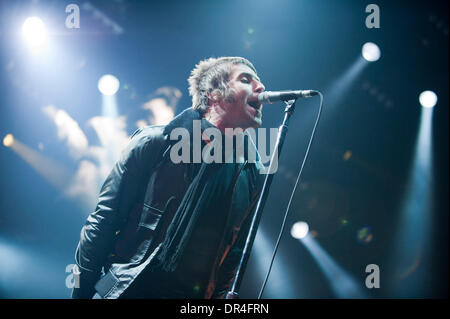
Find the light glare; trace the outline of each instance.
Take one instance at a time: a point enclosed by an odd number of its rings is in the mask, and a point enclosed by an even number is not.
[[[99,80],[98,84],[98,88],[101,93],[108,96],[116,94],[119,88],[120,84],[119,80],[114,76],[109,74],[105,75],[103,75]]]
[[[46,44],[47,40],[47,32],[44,23],[40,18],[36,17],[30,17],[25,20],[22,27],[22,31],[24,38],[30,47],[34,49],[40,49]]]
[[[7,147],[8,147],[12,146],[14,142],[14,138],[12,134],[8,134],[4,137],[3,141],[3,145]]]
[[[309,227],[307,223],[305,222],[298,222],[294,224],[291,229],[291,236],[297,239],[300,239],[305,238],[309,231]]]
[[[423,107],[430,108],[434,107],[436,104],[438,99],[436,94],[432,91],[428,90],[429,91],[425,91],[420,94],[419,99],[420,103]]]
[[[372,62],[376,61],[380,58],[381,54],[379,47],[374,43],[370,42],[366,43],[365,43],[362,48],[362,55],[366,61]]]

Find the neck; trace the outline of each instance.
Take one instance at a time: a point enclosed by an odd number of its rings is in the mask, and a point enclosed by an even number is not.
[[[232,128],[233,126],[225,120],[225,111],[220,108],[220,107],[212,105],[208,109],[203,115],[204,118],[209,122],[215,126],[223,133],[225,133],[225,128]]]

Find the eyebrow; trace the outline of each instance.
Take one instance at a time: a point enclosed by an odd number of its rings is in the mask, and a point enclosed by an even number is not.
[[[256,79],[258,82],[262,82],[261,81],[258,76],[254,75],[251,74],[247,72],[244,72],[240,74],[239,77],[242,78],[240,77],[245,76]]]

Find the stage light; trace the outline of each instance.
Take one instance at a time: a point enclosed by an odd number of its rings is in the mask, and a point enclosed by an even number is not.
[[[12,134],[8,134],[4,137],[3,141],[3,145],[7,147],[8,147],[12,146],[14,142],[14,138]]]
[[[391,248],[390,255],[393,271],[389,289],[394,298],[426,298],[428,294],[427,290],[429,286],[428,273],[432,266],[433,227],[437,221],[432,213],[437,183],[434,179],[433,154],[433,110],[432,105],[436,104],[437,98],[433,92],[428,93],[422,92],[420,99],[422,104],[420,122],[416,139],[414,159],[411,166],[408,179],[400,208],[401,209]]]
[[[114,76],[109,74],[105,75],[104,75],[99,79],[98,84],[98,88],[100,92],[104,95],[110,96],[114,95],[118,91],[120,84],[119,80]]]
[[[349,150],[345,151],[345,152],[343,156],[343,160],[345,161],[348,161],[352,156],[352,152]]]
[[[376,61],[380,58],[381,54],[379,47],[374,43],[370,42],[366,43],[365,43],[362,48],[362,55],[366,61],[372,62]]]
[[[349,273],[332,258],[327,252],[312,236],[307,236],[300,241],[310,253],[327,279],[332,290],[337,298],[342,298],[346,299],[353,298],[359,299],[367,297],[366,293],[361,288],[360,282]]]
[[[44,23],[40,18],[36,17],[28,17],[23,24],[22,29],[23,36],[30,47],[36,50],[43,48],[47,41],[47,32]]]
[[[290,263],[282,253],[275,258],[273,267],[266,287],[264,291],[263,297],[268,298],[292,298],[299,286],[299,282],[293,280],[293,272],[299,271],[291,268]],[[254,256],[255,266],[255,272],[254,274],[258,280],[263,280],[267,274],[267,269],[265,265],[267,265],[273,256],[273,243],[271,238],[265,233],[264,229],[260,229],[255,240],[252,252],[252,256]]]
[[[151,125],[165,125],[169,123],[174,117],[174,109],[167,103],[166,99],[162,98],[154,98],[144,104],[142,108],[152,112],[153,117]]]
[[[294,224],[291,229],[291,236],[297,239],[300,239],[305,238],[309,231],[309,227],[307,223],[305,222],[298,222]]]
[[[421,103],[422,107],[431,108],[435,106],[437,102],[438,99],[436,94],[432,91],[430,91],[429,90],[421,93],[419,97],[420,105]]]

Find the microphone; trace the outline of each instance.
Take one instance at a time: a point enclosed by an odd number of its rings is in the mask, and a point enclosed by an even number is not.
[[[258,94],[257,99],[259,103],[273,103],[279,101],[285,101],[294,100],[300,98],[308,98],[313,96],[318,95],[319,92],[314,90],[296,90],[294,91],[266,91]]]

